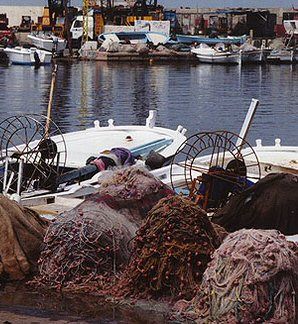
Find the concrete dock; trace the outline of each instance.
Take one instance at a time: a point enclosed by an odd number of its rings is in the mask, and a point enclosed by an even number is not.
[[[196,58],[191,53],[181,52],[175,52],[173,51],[165,53],[156,51],[153,51],[145,55],[138,53],[114,52],[87,51],[82,55],[81,60],[91,60],[95,61],[116,62],[114,61],[121,62],[129,62],[127,61],[136,62],[192,62],[192,63],[196,62]]]

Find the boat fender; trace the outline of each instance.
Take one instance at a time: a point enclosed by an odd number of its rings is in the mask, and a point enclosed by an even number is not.
[[[113,159],[109,157],[103,156],[100,157],[91,162],[91,165],[95,165],[97,167],[98,171],[102,171],[107,170],[116,166],[118,166],[117,165]]]

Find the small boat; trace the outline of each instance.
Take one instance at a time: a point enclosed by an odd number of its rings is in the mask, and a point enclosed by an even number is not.
[[[281,172],[294,174],[298,175],[298,146],[281,146],[280,139],[275,139],[275,145],[271,146],[262,146],[261,140],[256,140],[256,146],[252,147],[257,156],[260,167],[261,177],[262,178],[271,173],[281,173]],[[176,175],[171,177],[171,168],[169,165],[151,172],[169,186],[173,185],[177,186],[181,184],[185,183],[185,174],[186,174],[184,166],[185,162],[184,161],[179,164],[172,166],[172,172]],[[204,156],[194,160],[193,163],[194,171],[192,171],[192,175],[194,178],[202,175],[202,172],[197,170],[206,170],[210,161],[210,156]],[[257,174],[257,172],[251,172],[248,176],[253,182]],[[248,158],[245,161],[248,166],[253,161]],[[227,155],[225,158],[227,164],[231,156]],[[243,156],[249,152],[247,149],[242,151]]]
[[[223,174],[231,176],[233,173],[239,177],[237,180],[239,185],[253,184],[270,173],[289,173],[298,175],[298,146],[282,146],[280,138],[275,140],[275,145],[271,146],[263,146],[260,139],[256,140],[256,145],[252,146],[243,139],[246,136],[258,105],[258,100],[253,99],[243,124],[239,136],[233,133],[225,131],[211,132],[204,132],[196,134],[188,138],[186,143],[176,153],[172,160],[171,166],[166,166],[151,172],[165,183],[173,187],[178,192],[189,193],[190,188],[193,188],[193,181],[197,179],[203,181],[202,177],[213,173],[217,178],[226,181],[231,181],[231,177],[225,178]],[[243,176],[250,182],[243,182]],[[211,180],[208,177],[204,180]]]
[[[0,125],[1,146],[0,151],[0,173],[2,177],[3,191],[7,193],[17,191],[21,199],[25,198],[58,193],[63,196],[79,197],[96,190],[97,180],[104,169],[98,168],[95,164],[91,165],[85,161],[102,156],[110,161],[115,157],[108,151],[115,150],[129,150],[129,156],[133,157],[136,163],[143,165],[149,165],[148,158],[152,159],[152,154],[156,154],[159,160],[150,165],[150,169],[162,167],[171,158],[186,139],[185,135],[186,129],[179,125],[176,130],[155,126],[156,118],[156,111],[150,111],[145,125],[116,126],[112,119],[108,120],[108,126],[101,126],[98,120],[94,122],[94,127],[79,131],[62,134],[56,126],[52,126],[52,132],[55,136],[40,136],[40,129],[44,128],[40,122],[29,116],[14,116],[3,121]],[[12,189],[11,184],[18,180],[19,188]],[[57,185],[55,189],[47,185],[52,182]],[[33,132],[34,136],[28,135],[28,128]],[[23,144],[21,141],[20,133],[24,133]],[[41,159],[43,152],[47,152],[46,157]],[[18,134],[14,135],[16,128],[20,128]],[[115,164],[119,167],[124,164]],[[29,136],[31,142],[27,142]],[[21,182],[27,184],[21,186]]]
[[[19,47],[9,48],[5,48],[4,51],[7,55],[11,64],[22,65],[44,65],[51,64],[52,57],[52,53],[47,51],[41,50],[33,47],[29,48],[20,47],[18,46]]]
[[[142,43],[145,44],[149,42],[155,44],[153,45],[166,44],[170,39],[171,38],[167,35],[159,32],[141,31],[135,31],[133,32],[120,32],[108,33],[104,33],[98,36],[98,40],[101,44],[102,43],[107,40],[112,40],[113,42],[122,43],[138,44]]]
[[[219,43],[228,44],[242,44],[246,42],[246,35],[240,36],[241,37],[232,36],[224,37],[212,38],[200,36],[184,35],[176,35],[177,40],[179,43],[190,44],[199,43],[197,44],[205,43],[203,44],[214,45]]]
[[[239,64],[241,63],[241,59],[240,52],[233,52],[229,50],[226,50],[224,44],[218,44],[213,48],[205,44],[201,44],[197,47],[195,47],[191,49],[191,54],[192,52],[196,56],[199,61],[203,63],[222,64]]]
[[[66,47],[67,43],[66,40],[50,34],[40,33],[36,33],[38,34],[30,34],[27,36],[31,41],[34,46],[40,49],[42,49],[51,52],[54,50],[57,54],[63,52]]]
[[[264,60],[264,53],[262,48],[260,49],[250,44],[246,43],[239,47],[239,49],[241,54],[241,62],[244,63],[262,63]]]
[[[267,57],[267,61],[271,63],[280,64],[292,64],[298,62],[298,53],[294,52],[296,51],[292,49],[293,50],[282,49],[284,50],[273,50]]]

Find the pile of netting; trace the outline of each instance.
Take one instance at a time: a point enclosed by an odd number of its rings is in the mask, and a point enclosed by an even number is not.
[[[48,221],[43,219],[34,211],[22,206],[6,197],[0,194],[0,282],[3,280],[20,280],[35,273],[37,270],[37,263],[42,247],[44,236],[48,227]]]
[[[298,265],[297,244],[286,241],[286,237],[276,230],[241,230],[228,236],[220,247],[216,250],[210,263],[204,274],[200,291],[191,303],[190,312],[200,323],[298,323],[295,314],[295,302],[298,280]]]
[[[101,185],[99,189],[99,193],[104,194],[108,194],[114,197],[117,197],[121,199],[141,199],[146,196],[157,193],[162,189],[166,188],[165,184],[156,178],[147,169],[142,166],[133,166],[116,170],[111,172],[107,172],[105,178],[101,181]]]
[[[151,297],[157,299],[164,297],[175,299],[183,297],[189,299],[193,297],[201,281],[202,275],[205,270],[213,252],[221,243],[220,239],[204,211],[188,199],[180,196],[174,196],[161,200],[149,213],[145,222],[138,231],[134,241],[134,250],[132,259],[122,281],[120,283],[119,291],[123,290],[125,294],[136,297],[143,298]]]
[[[277,174],[269,174],[253,186],[238,195],[231,198],[228,203],[223,208],[219,209],[213,217],[212,221],[222,226],[227,230],[231,232],[244,228],[267,229],[275,229],[280,231],[286,235],[293,235],[298,233],[298,176],[292,174],[281,173]]]
[[[39,270],[40,274],[36,281],[41,284],[56,288],[85,289],[103,289],[110,279],[114,278],[123,268],[128,263],[130,255],[128,248],[129,241],[133,238],[138,227],[129,221],[122,215],[103,204],[99,206],[95,206],[91,201],[86,201],[70,212],[67,212],[59,216],[50,226],[45,238],[45,247],[39,260]],[[94,282],[98,284],[94,288]]]
[[[152,208],[159,199],[173,193],[170,189],[144,169],[137,167],[131,167],[110,172],[103,182],[99,192],[89,196],[76,208],[61,215],[50,225],[45,238],[45,246],[39,261],[40,276],[36,279],[37,283],[55,288],[67,288],[71,290],[102,291],[111,283],[111,285],[128,263],[130,258],[129,243],[135,235],[140,223],[146,212]]]
[[[154,205],[161,199],[174,194],[172,190],[161,181],[152,175],[147,169],[142,166],[133,166],[111,171],[107,171],[100,180],[101,185],[98,194],[92,198],[98,202],[104,202],[114,209],[116,209],[134,222],[140,224]]]

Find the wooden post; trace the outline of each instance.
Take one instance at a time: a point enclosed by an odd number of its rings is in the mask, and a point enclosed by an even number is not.
[[[250,31],[250,44],[253,44],[253,35],[254,37],[253,33],[254,35],[252,28]]]
[[[47,113],[47,117],[45,131],[45,137],[47,138],[49,135],[51,116],[52,104],[54,91],[56,79],[56,78],[58,67],[56,63],[53,68],[52,74],[52,78],[50,92],[49,100],[48,105]]]

